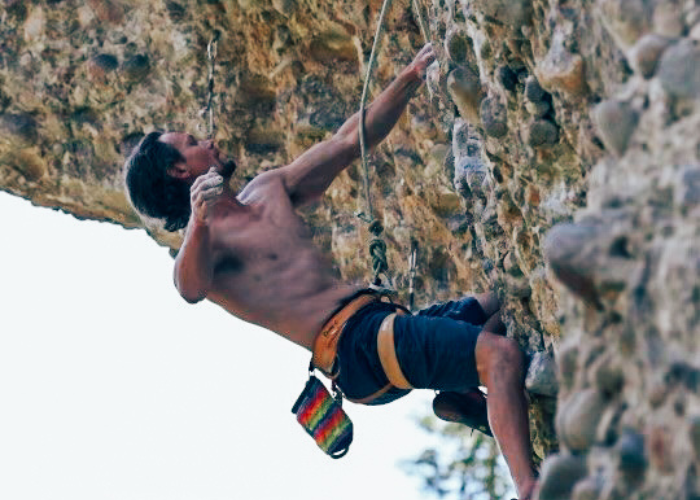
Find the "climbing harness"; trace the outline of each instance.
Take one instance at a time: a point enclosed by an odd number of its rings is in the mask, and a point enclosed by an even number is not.
[[[216,130],[215,123],[213,102],[214,94],[214,79],[215,65],[217,53],[218,42],[222,33],[218,30],[214,30],[212,37],[207,46],[208,72],[208,95],[205,107],[200,110],[200,116],[205,119],[207,130],[207,139],[213,139]]]

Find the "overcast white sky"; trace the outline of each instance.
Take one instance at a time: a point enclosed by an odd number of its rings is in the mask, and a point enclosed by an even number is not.
[[[172,287],[172,261],[165,249],[157,246],[143,231],[126,231],[114,225],[80,221],[64,214],[31,206],[27,201],[0,192],[0,498],[8,500],[216,500],[223,499],[272,500],[355,500],[359,498],[419,500],[419,480],[406,475],[397,465],[435,442],[414,424],[414,418],[429,411],[431,392],[415,393],[389,406],[374,408],[345,404],[355,426],[355,440],[346,458],[331,461],[296,422],[290,408],[305,383],[308,352],[270,333],[243,323],[210,304],[187,305]]]

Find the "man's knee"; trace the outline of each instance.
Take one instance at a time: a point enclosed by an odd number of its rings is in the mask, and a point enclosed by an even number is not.
[[[478,374],[481,383],[487,386],[497,377],[500,379],[519,379],[523,377],[524,361],[524,355],[517,342],[512,339],[491,333],[484,330],[479,336],[477,341],[475,354]]]

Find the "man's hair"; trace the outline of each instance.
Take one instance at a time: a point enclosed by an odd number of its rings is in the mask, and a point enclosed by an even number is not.
[[[178,162],[185,162],[185,157],[172,145],[159,141],[162,132],[151,132],[144,138],[134,150],[124,165],[124,176],[126,188],[131,202],[135,209],[143,215],[165,221],[164,229],[168,231],[176,231],[186,226],[191,214],[189,185],[183,180],[175,178],[168,174],[168,169]]]

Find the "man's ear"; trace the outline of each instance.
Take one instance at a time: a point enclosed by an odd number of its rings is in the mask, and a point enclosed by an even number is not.
[[[189,171],[185,162],[177,162],[167,169],[167,174],[175,178],[183,180],[189,178]]]

